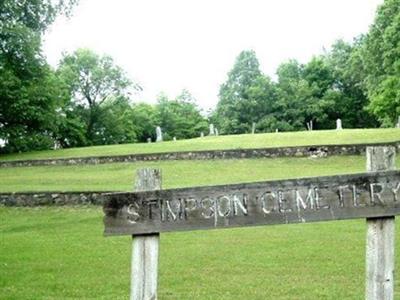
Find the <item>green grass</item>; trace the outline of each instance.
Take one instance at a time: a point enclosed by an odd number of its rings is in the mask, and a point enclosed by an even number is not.
[[[0,155],[0,161],[13,160],[59,158],[112,155],[120,155],[142,153],[150,153],[165,152],[207,150],[249,148],[256,148],[307,145],[328,144],[346,144],[363,143],[388,142],[400,140],[400,129],[355,129],[338,131],[334,130],[275,133],[236,135],[213,137],[198,138],[173,142],[153,143],[149,144],[145,143],[130,144],[76,148],[14,154]]]
[[[330,222],[188,232],[161,234],[159,277],[159,299],[316,299],[364,299],[365,265],[365,220],[360,220]],[[0,207],[0,299],[128,299],[129,291],[131,240],[129,236],[103,238],[102,208],[87,207],[10,208]],[[400,243],[396,243],[396,275],[399,271],[400,253]],[[399,276],[395,276],[395,300],[400,298]],[[397,222],[397,240],[400,236],[400,223]]]
[[[364,298],[365,256],[365,220],[360,220],[332,222],[171,233],[161,234],[159,273],[159,299],[359,299]],[[129,299],[131,241],[130,237],[103,237],[102,209],[98,207],[79,207],[0,208],[0,299]],[[164,188],[245,182],[287,178],[361,172],[365,171],[365,156],[341,156],[320,159],[292,158],[197,161],[176,161],[121,163],[100,165],[0,168],[0,192],[34,191],[121,190],[132,190],[135,169],[146,167],[162,168]],[[336,143],[379,142],[399,139],[398,130],[362,131],[356,139],[353,130],[341,132],[306,132],[294,134],[282,134],[209,138],[169,143],[145,145],[130,145],[86,148],[88,155],[101,155],[105,153],[92,153],[88,150],[97,149],[101,151],[108,148],[114,154],[123,154],[113,150],[120,149],[151,152],[174,151],[169,148],[189,150],[183,147],[210,147],[205,149],[276,146],[281,145]],[[399,269],[400,255],[400,243],[396,243],[396,275]],[[395,276],[395,298],[400,300],[400,280]],[[400,230],[398,221],[396,234],[399,238]],[[400,156],[396,164],[400,167]],[[72,153],[81,149],[71,149]],[[49,156],[44,152],[38,155]],[[322,140],[324,134],[329,137]]]
[[[237,160],[171,161],[127,163],[121,163],[97,165],[69,166],[52,166],[5,168],[0,169],[0,192],[37,191],[95,191],[131,191],[133,186],[135,170],[144,167],[154,167],[162,169],[163,177],[163,187],[168,188],[246,182],[324,175],[364,172],[366,163],[364,156],[337,156],[320,159],[300,158],[250,159]],[[398,157],[396,165],[400,166],[400,157]]]

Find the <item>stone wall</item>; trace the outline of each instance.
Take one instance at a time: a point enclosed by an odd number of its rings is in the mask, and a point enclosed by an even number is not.
[[[108,192],[27,192],[25,193],[0,193],[0,205],[9,206],[38,206],[61,205],[86,205],[90,204],[95,205],[102,205],[104,200],[103,194]]]
[[[216,150],[157,153],[138,154],[114,156],[82,157],[57,159],[35,160],[5,161],[0,161],[0,167],[13,167],[28,166],[51,165],[68,165],[91,164],[99,164],[123,162],[149,161],[172,160],[198,160],[221,159],[259,158],[286,157],[319,157],[337,155],[356,155],[365,154],[365,150],[367,146],[380,146],[391,145],[400,150],[400,141],[389,143],[354,144],[352,145],[326,145],[268,148],[244,149]]]

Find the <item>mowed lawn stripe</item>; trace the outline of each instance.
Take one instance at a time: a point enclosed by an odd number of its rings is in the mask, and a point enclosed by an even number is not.
[[[136,169],[147,167],[160,168],[163,173],[163,188],[171,188],[249,182],[277,179],[355,173],[365,171],[366,160],[365,156],[334,156],[325,158],[284,158],[262,159],[220,160],[192,161],[165,161],[153,162],[119,163],[99,165],[65,166],[50,166],[7,168],[0,169],[0,192],[43,191],[128,191],[132,190]],[[400,166],[400,156],[398,156],[396,165]]]
[[[214,137],[216,136],[175,141],[170,141],[159,143],[142,143],[115,145],[99,146],[54,150],[0,155],[0,160],[22,160],[37,159],[60,158],[98,156],[107,156],[148,153],[189,151],[250,148],[258,148],[281,147],[306,145],[343,144],[372,143],[385,142],[391,142],[400,140],[400,129],[388,128],[390,129],[364,129],[330,130],[272,133],[232,135]]]
[[[366,229],[365,220],[329,222],[201,231],[161,234],[159,280],[159,299],[360,299],[364,297],[365,268],[365,239]],[[129,299],[131,240],[129,236],[103,238],[102,210],[98,207],[67,207],[11,208],[0,207],[0,294],[2,299]],[[400,253],[400,243],[396,243],[396,275],[399,271]],[[395,276],[395,299],[399,298],[400,285],[399,276]],[[400,236],[400,225],[397,221],[397,241]]]

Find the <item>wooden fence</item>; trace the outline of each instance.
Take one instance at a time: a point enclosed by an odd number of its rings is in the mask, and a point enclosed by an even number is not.
[[[395,164],[396,147],[368,147],[366,152],[367,156],[367,172],[361,174],[343,175],[237,184],[163,190],[161,188],[161,172],[157,169],[139,169],[134,193],[107,193],[104,208],[105,235],[133,235],[133,243],[131,283],[131,300],[157,299],[158,256],[159,246],[159,236],[161,232],[204,229],[209,229],[295,223],[362,218],[367,220],[366,260],[366,299],[380,300],[393,298],[394,272],[394,216],[400,214],[400,171],[396,171]]]

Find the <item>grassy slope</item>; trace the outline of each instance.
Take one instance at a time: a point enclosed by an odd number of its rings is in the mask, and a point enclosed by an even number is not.
[[[337,299],[362,299],[364,294],[365,220],[331,222],[260,227],[162,234],[161,238],[159,274],[159,299]],[[0,208],[0,294],[2,299],[128,299],[129,285],[131,241],[130,236],[103,238],[102,212],[100,208]],[[395,300],[400,298],[400,278],[395,276]],[[396,243],[396,271],[400,260],[400,243]],[[397,238],[400,238],[400,224],[397,222]]]
[[[160,299],[358,299],[364,294],[365,220],[332,222],[175,233],[162,234],[161,240],[159,294]],[[86,207],[8,208],[0,207],[0,294],[2,299],[78,299],[128,299],[130,266],[130,237],[103,238],[102,208]],[[365,157],[344,156],[321,159],[301,158],[162,162],[100,165],[96,166],[61,166],[0,169],[0,191],[55,190],[131,190],[134,169],[146,166],[159,167],[163,169],[163,187],[170,187],[230,183],[236,182],[360,172],[365,171]],[[395,299],[400,298],[400,281],[398,275],[395,279]],[[364,141],[382,141],[389,136],[384,133]],[[400,243],[396,243],[396,262],[400,263]],[[325,140],[312,140],[314,144],[329,143]],[[248,146],[245,135],[239,144]],[[390,139],[398,139],[396,131]],[[349,138],[348,143],[360,141]],[[332,139],[332,143],[344,142]],[[400,167],[400,156],[396,164]],[[400,235],[398,222],[397,235]]]
[[[233,160],[197,161],[171,161],[109,164],[99,165],[71,166],[50,166],[36,167],[4,168],[0,169],[0,192],[35,191],[45,190],[49,191],[110,190],[128,191],[132,189],[134,173],[137,168],[148,167],[154,167],[161,168],[163,173],[163,184],[164,188],[246,182],[301,177],[361,172],[365,172],[365,157],[359,156],[339,156],[320,159],[298,158],[255,159]],[[397,160],[397,165],[400,166],[400,155]]]
[[[325,131],[274,133],[248,135],[237,135],[199,138],[174,142],[130,144],[79,148],[64,149],[53,151],[46,151],[4,155],[0,155],[0,160],[14,160],[35,159],[58,158],[92,156],[133,154],[138,153],[149,153],[183,151],[208,150],[222,149],[253,148],[305,145],[328,144],[341,144],[364,143],[396,141],[400,139],[400,129],[355,129],[338,131],[334,130]]]

